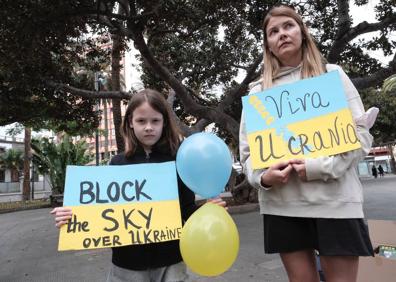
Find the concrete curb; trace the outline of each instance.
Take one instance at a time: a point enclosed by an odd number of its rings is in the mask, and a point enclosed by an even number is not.
[[[0,208],[0,214],[2,214],[21,211],[27,210],[31,210],[45,208],[50,208],[51,206],[51,204],[49,203],[44,203],[44,204],[33,206],[35,205],[29,206],[14,207],[10,208]]]

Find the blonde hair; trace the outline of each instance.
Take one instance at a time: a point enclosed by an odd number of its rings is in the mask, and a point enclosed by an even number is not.
[[[269,22],[272,17],[283,16],[289,17],[295,20],[300,27],[302,39],[302,63],[301,78],[307,78],[319,75],[325,72],[324,60],[314,41],[300,15],[292,8],[284,5],[280,5],[270,9],[263,22],[264,40],[264,64],[262,76],[262,85],[264,89],[272,87],[274,77],[280,72],[280,62],[277,57],[275,57],[269,49],[267,39],[266,28]]]
[[[133,95],[127,107],[121,126],[121,133],[124,139],[125,145],[125,155],[128,157],[132,157],[135,152],[139,144],[138,140],[131,125],[134,110],[141,105],[146,102],[156,111],[162,114],[164,122],[163,127],[162,135],[155,146],[166,147],[172,156],[176,155],[177,150],[180,144],[180,133],[172,116],[170,107],[163,95],[156,91],[151,89],[145,89]]]

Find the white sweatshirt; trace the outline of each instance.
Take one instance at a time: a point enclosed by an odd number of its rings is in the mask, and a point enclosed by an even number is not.
[[[240,130],[240,158],[244,171],[250,184],[259,190],[260,214],[268,214],[297,217],[328,218],[364,218],[362,205],[363,201],[362,185],[357,174],[357,164],[369,153],[373,139],[368,130],[363,117],[365,112],[361,99],[358,92],[348,77],[338,65],[326,65],[327,71],[337,70],[340,74],[350,109],[357,128],[357,132],[362,148],[333,156],[310,159],[305,159],[307,180],[305,183],[299,179],[295,171],[291,172],[288,183],[270,188],[266,188],[261,185],[261,177],[265,169],[252,170],[244,119],[242,114]],[[273,82],[274,86],[294,82],[300,80],[301,67],[293,67],[282,68],[280,73]],[[261,80],[251,84],[250,94],[262,91]]]

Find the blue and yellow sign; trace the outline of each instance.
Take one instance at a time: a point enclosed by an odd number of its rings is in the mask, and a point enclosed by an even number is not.
[[[252,166],[255,169],[268,167],[282,160],[301,158],[312,158],[337,154],[357,149],[361,147],[356,133],[356,129],[348,105],[338,71],[333,71],[323,75],[276,87],[260,92],[242,98],[244,116],[246,123],[246,129],[251,156]]]
[[[67,225],[61,226],[58,250],[75,250],[122,246],[136,244],[143,244],[160,242],[179,239],[182,225],[179,201],[176,169],[175,162],[114,166],[68,166],[65,183],[64,206],[72,208],[73,216]]]

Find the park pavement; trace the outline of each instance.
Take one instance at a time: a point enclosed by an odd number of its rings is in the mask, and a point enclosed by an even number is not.
[[[33,210],[15,212],[0,215],[0,281],[56,281],[105,281],[111,258],[111,253],[109,249],[99,249],[84,251],[57,252],[58,230],[54,226],[53,218],[49,214],[50,209]],[[190,272],[189,282],[226,281],[234,282],[265,281],[287,281],[287,277],[278,255],[272,255],[264,254],[262,224],[262,218],[258,213],[258,205],[246,205],[242,207],[232,207],[230,211],[239,231],[240,237],[240,248],[237,260],[229,270],[220,276],[207,278],[196,275]],[[391,219],[396,220],[396,175],[387,176],[382,178],[362,180],[365,194],[365,214],[368,219]]]

